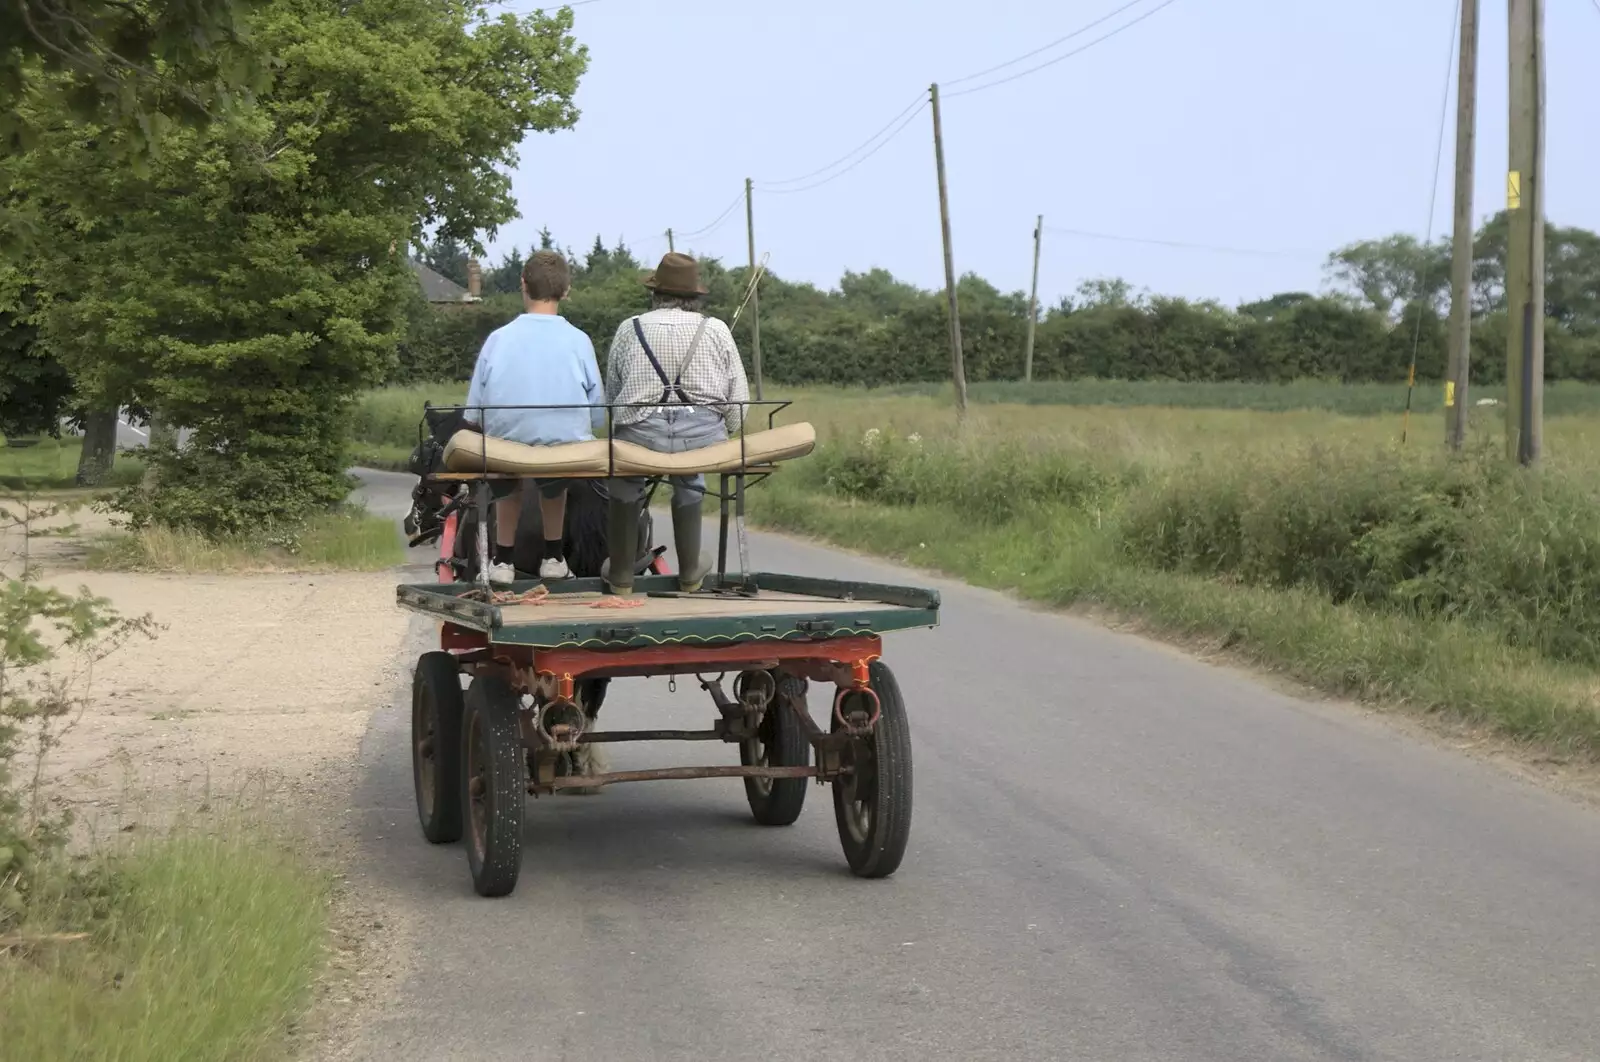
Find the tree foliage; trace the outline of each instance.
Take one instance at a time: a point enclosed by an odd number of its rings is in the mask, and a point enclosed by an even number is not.
[[[48,92],[54,105],[80,119],[100,121],[135,134],[121,144],[136,158],[153,145],[172,122],[202,124],[259,85],[263,71],[248,38],[245,22],[254,0],[16,0],[0,7],[0,140],[13,152],[29,145],[37,129],[20,102],[30,92]]]
[[[7,168],[52,236],[36,267],[40,284],[55,294],[43,315],[44,337],[97,409],[138,401],[193,432],[184,450],[153,446],[158,489],[129,491],[121,502],[137,524],[150,521],[230,533],[293,520],[344,498],[343,435],[351,395],[388,371],[413,278],[400,250],[431,229],[451,240],[491,232],[515,214],[507,172],[525,132],[566,127],[577,119],[572,97],[588,56],[569,34],[571,14],[490,17],[481,0],[373,0],[354,7],[331,0],[265,0],[252,21],[252,40],[272,61],[272,78],[253,104],[205,127],[169,129],[145,173],[104,167],[97,148],[129,134],[61,116],[36,147]],[[91,190],[89,197],[56,198],[57,186]]]
[[[1092,278],[1041,316],[1036,333],[1035,374],[1041,378],[1286,381],[1310,376],[1354,382],[1405,380],[1414,353],[1419,379],[1438,379],[1445,369],[1448,261],[1408,236],[1356,244],[1336,252],[1335,290],[1327,293],[1289,292],[1234,308],[1137,291],[1122,278]],[[765,378],[780,384],[881,385],[944,380],[948,373],[946,312],[942,293],[919,289],[879,270],[845,274],[833,292],[765,275],[760,306]],[[1546,370],[1551,378],[1600,379],[1600,238],[1581,230],[1551,227]],[[513,282],[476,306],[429,313],[423,306],[393,380],[466,379],[486,334],[521,311]],[[957,283],[966,367],[970,380],[1016,379],[1021,375],[1028,306],[1023,292],[1006,293],[970,273]],[[573,295],[562,312],[595,340],[600,356],[619,322],[649,306],[640,280],[646,268],[623,246],[608,249],[599,237],[582,262],[574,260]],[[1504,377],[1504,297],[1494,295],[1493,278],[1504,269],[1503,219],[1494,219],[1480,233],[1473,357],[1473,378],[1491,384]],[[743,295],[747,270],[704,261],[709,310],[727,320]],[[743,320],[736,331],[748,360],[749,328]]]
[[[1329,256],[1327,270],[1331,278],[1357,293],[1374,311],[1391,320],[1412,302],[1421,302],[1437,311],[1447,303],[1450,281],[1450,244],[1448,240],[1438,240],[1426,245],[1409,234],[1396,234],[1380,240],[1363,241],[1341,248]]]
[[[46,351],[38,336],[38,292],[17,269],[0,263],[0,435],[13,436],[42,434],[57,435],[61,418],[73,393],[73,383],[65,368]]]

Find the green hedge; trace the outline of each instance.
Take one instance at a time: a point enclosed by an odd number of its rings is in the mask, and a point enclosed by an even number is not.
[[[1036,329],[1034,372],[1037,380],[1100,379],[1191,382],[1282,382],[1317,378],[1348,383],[1394,383],[1406,380],[1415,347],[1418,379],[1440,380],[1445,368],[1445,323],[1431,311],[1412,308],[1396,324],[1336,298],[1292,295],[1242,310],[1161,297],[1134,305],[1101,305],[1046,313]],[[927,383],[949,379],[947,318],[942,296],[900,285],[888,296],[862,292],[859,285],[828,294],[768,275],[763,281],[760,309],[764,376],[777,384],[879,386]],[[522,312],[518,296],[494,294],[478,304],[432,309],[418,302],[389,383],[467,379],[487,334]],[[969,275],[959,286],[966,375],[971,382],[1018,379],[1022,375],[1027,303]],[[598,277],[575,276],[574,295],[562,312],[591,337],[603,364],[613,332],[628,316],[649,308],[638,270],[628,268]],[[1574,331],[1552,319],[1547,324],[1547,379],[1600,380],[1600,335]],[[1473,382],[1492,386],[1504,380],[1505,315],[1490,313],[1474,324]],[[743,293],[745,272],[706,263],[712,313],[729,320]],[[736,328],[748,368],[751,346],[747,315]]]

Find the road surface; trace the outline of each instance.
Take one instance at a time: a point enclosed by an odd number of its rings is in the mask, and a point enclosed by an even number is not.
[[[897,876],[872,883],[849,876],[839,850],[827,791],[812,788],[799,823],[775,830],[752,824],[736,780],[620,785],[594,797],[541,798],[531,806],[520,887],[503,901],[474,896],[460,846],[431,847],[419,835],[411,793],[407,689],[374,719],[363,749],[366,776],[356,796],[363,876],[392,890],[422,926],[423,949],[396,1002],[365,1029],[355,1057],[374,1060],[895,1059],[1271,1060],[1596,1060],[1600,1050],[1600,814],[1493,768],[1400,734],[1348,707],[1304,703],[1236,674],[1070,617],[1033,612],[1000,596],[762,534],[751,542],[758,568],[937,585],[945,592],[942,628],[889,636],[886,658],[900,677],[912,718],[916,780],[912,846]],[[600,716],[608,727],[704,725],[711,711],[691,681],[622,680]],[[680,763],[733,750],[702,745],[611,746],[614,767]],[[368,499],[378,509],[404,509],[407,477],[369,476]],[[409,653],[426,649],[429,624],[416,621]]]

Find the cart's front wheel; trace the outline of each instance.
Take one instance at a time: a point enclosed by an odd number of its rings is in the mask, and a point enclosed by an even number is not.
[[[527,787],[526,758],[521,744],[518,721],[519,697],[507,682],[495,675],[478,675],[467,689],[463,721],[461,786],[468,861],[475,889],[480,896],[507,896],[516,886],[521,864],[521,834]]]
[[[849,740],[842,762],[851,771],[836,778],[832,784],[836,821],[843,850],[852,872],[861,877],[888,877],[900,866],[909,840],[912,808],[912,749],[903,698],[891,670],[879,660],[870,664],[870,685],[879,702],[880,714],[872,733]],[[865,695],[847,693],[843,709],[845,713],[861,709]],[[834,732],[844,729],[836,716],[831,723]]]
[[[793,712],[806,710],[803,703],[791,706],[780,693],[767,706],[754,739],[739,743],[741,764],[748,766],[808,766],[811,748],[805,732]],[[755,820],[763,826],[785,826],[794,823],[802,811],[809,779],[745,778],[744,784],[748,802]],[[736,682],[736,693],[742,696],[743,674]],[[784,684],[776,683],[776,688],[781,691]]]
[[[436,651],[423,654],[416,665],[413,682],[412,739],[415,797],[422,830],[427,840],[436,844],[458,841],[462,833],[460,769],[461,759],[460,740],[463,704],[459,667],[451,653]]]

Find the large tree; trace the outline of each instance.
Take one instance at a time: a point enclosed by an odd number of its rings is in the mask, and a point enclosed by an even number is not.
[[[0,263],[0,433],[8,437],[37,434],[58,434],[60,419],[73,392],[72,379],[63,366],[47,352],[38,340],[38,292],[25,275],[15,267]]]
[[[168,129],[145,173],[103,166],[99,149],[131,134],[117,128],[59,119],[33,150],[9,168],[14,185],[26,188],[34,217],[51,230],[37,273],[54,296],[44,320],[44,335],[100,410],[135,400],[193,431],[185,450],[153,447],[159,489],[123,497],[136,523],[151,520],[226,533],[292,520],[345,497],[344,423],[353,393],[380,376],[393,352],[412,276],[403,264],[404,249],[428,231],[467,241],[515,216],[507,172],[527,131],[565,128],[577,120],[572,98],[588,56],[570,35],[571,13],[491,16],[483,0],[267,0],[253,18],[252,40],[271,64],[271,80],[252,105],[202,127]],[[90,192],[68,199],[50,193],[59,186]]]
[[[43,89],[56,95],[58,105],[81,118],[121,126],[134,134],[121,145],[137,156],[150,147],[171,121],[207,121],[258,85],[263,73],[244,27],[254,0],[13,0],[0,6],[0,143],[13,152],[27,145],[35,131],[18,104],[25,94]]]
[[[1584,229],[1547,224],[1545,231],[1546,295],[1546,316],[1565,325],[1583,330],[1600,330],[1600,235]],[[1475,311],[1482,313],[1493,313],[1505,310],[1505,281],[1509,231],[1508,213],[1501,211],[1489,219],[1475,237],[1474,292]]]
[[[1391,321],[1396,320],[1409,304],[1420,301],[1435,313],[1443,310],[1450,283],[1450,247],[1448,242],[1440,239],[1428,245],[1408,234],[1397,234],[1383,239],[1361,241],[1339,249],[1329,256],[1325,268],[1331,279],[1363,298],[1370,307]]]

